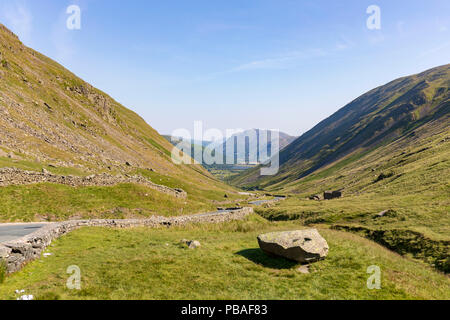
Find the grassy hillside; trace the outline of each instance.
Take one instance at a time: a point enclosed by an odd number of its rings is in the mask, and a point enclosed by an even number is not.
[[[261,215],[272,220],[287,220],[296,219],[306,224],[327,224],[343,230],[356,232],[374,240],[400,253],[414,256],[431,264],[446,272],[450,270],[450,133],[446,123],[440,125],[428,124],[417,130],[414,136],[406,137],[362,155],[354,155],[331,164],[300,180],[285,184],[275,185],[270,189],[285,192],[291,195],[287,200],[277,204],[273,207],[257,210]],[[308,200],[311,195],[322,194],[325,190],[343,190],[343,199],[320,201]],[[384,210],[391,210],[383,217],[375,216]]]
[[[215,225],[190,226],[172,229],[144,229],[122,230],[100,229],[81,229],[58,240],[46,251],[54,254],[30,264],[21,271],[8,277],[0,287],[0,299],[16,299],[15,289],[22,289],[40,299],[445,299],[449,299],[450,281],[447,277],[422,264],[402,257],[358,236],[333,230],[321,229],[320,233],[325,237],[331,248],[328,258],[312,265],[309,274],[299,273],[297,264],[280,258],[268,257],[259,249],[256,238],[259,233],[279,230],[291,230],[303,228],[298,222],[286,222],[270,223],[256,216],[250,216],[247,220]],[[68,290],[65,285],[69,275],[65,272],[70,265],[77,265],[81,271],[81,290]],[[381,290],[369,290],[366,285],[368,277],[367,268],[373,264],[381,268]],[[179,242],[183,239],[195,239],[201,241],[202,247],[195,250],[188,249]]]
[[[172,200],[150,189],[130,186],[134,191],[119,186],[107,188],[73,188],[51,185],[37,185],[0,188],[0,221],[32,220],[41,216],[54,216],[58,210],[60,219],[72,215],[97,216],[114,209],[114,205],[156,213],[161,210],[168,214],[168,208],[174,209],[172,214],[178,214],[183,207],[187,211],[213,207],[211,200],[223,199],[224,193],[234,193],[233,189],[217,181],[200,165],[175,165],[171,159],[172,145],[147,124],[141,117],[118,103],[104,93],[85,82],[57,63],[35,51],[24,46],[16,36],[0,24],[0,167],[14,167],[26,170],[39,171],[45,169],[56,174],[85,176],[98,173],[119,174],[138,174],[150,176],[156,184],[170,183],[173,187],[189,189],[191,193],[185,205],[176,202],[172,205],[165,205]],[[134,196],[125,201],[112,201],[108,193],[117,195],[123,192],[124,197],[132,192]]]
[[[295,141],[280,153],[281,171],[275,176],[259,177],[259,168],[246,172],[231,181],[235,184],[241,186],[263,188],[286,185],[309,175],[324,167],[348,156],[348,161],[361,157],[370,152],[379,152],[378,148],[393,142],[400,138],[407,138],[413,136],[417,130],[425,126],[432,127],[443,127],[448,130],[450,120],[450,64],[423,72],[420,74],[398,79],[384,86],[375,89],[358,98],[315,127]]]
[[[259,214],[271,220],[297,220],[304,224],[324,224],[340,230],[354,232],[373,240],[401,254],[411,256],[426,262],[445,272],[450,272],[450,102],[449,98],[450,64],[417,75],[400,79],[374,90],[359,98],[297,140],[281,153],[282,166],[279,175],[259,179],[252,169],[233,179],[234,183],[251,188],[259,188],[278,193],[284,193],[290,196],[287,200],[270,207],[258,209]],[[308,200],[312,195],[321,195],[328,190],[342,190],[344,198],[330,201]],[[378,218],[377,214],[387,210],[386,215]]]

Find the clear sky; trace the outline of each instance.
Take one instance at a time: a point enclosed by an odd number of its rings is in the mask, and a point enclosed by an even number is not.
[[[88,82],[109,94],[124,105],[140,114],[147,122],[161,133],[169,133],[178,128],[193,129],[194,120],[202,120],[206,128],[254,128],[279,129],[293,135],[299,135],[365,92],[401,76],[409,75],[450,62],[450,0],[327,0],[134,0],[130,1],[116,0],[0,0],[0,21],[19,35],[25,44],[54,59]],[[77,4],[81,9],[81,30],[67,30],[67,6]],[[366,23],[370,15],[365,12],[370,5],[378,5],[381,10],[381,30],[368,30]]]

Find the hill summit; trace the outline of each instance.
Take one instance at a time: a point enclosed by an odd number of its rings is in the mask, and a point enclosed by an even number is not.
[[[225,192],[236,193],[231,188],[217,181],[200,165],[177,165],[172,162],[171,154],[173,146],[134,112],[121,105],[106,94],[76,76],[58,63],[22,44],[18,37],[0,24],[0,168],[11,168],[1,175],[0,202],[0,219],[6,220],[37,219],[41,216],[49,217],[70,216],[74,214],[90,216],[107,212],[137,210],[146,214],[171,212],[175,214],[214,207],[211,201],[222,199]],[[187,201],[171,195],[185,194],[187,192]],[[58,204],[47,194],[58,195]],[[160,196],[161,190],[174,190]],[[134,185],[126,188],[122,184]],[[13,200],[22,197],[19,202]]]

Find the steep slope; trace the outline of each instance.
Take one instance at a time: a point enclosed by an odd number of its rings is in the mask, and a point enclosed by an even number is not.
[[[14,167],[22,170],[35,171],[47,170],[61,178],[68,174],[83,176],[102,173],[109,176],[120,175],[139,175],[158,184],[164,184],[172,188],[182,188],[190,194],[189,201],[195,201],[196,205],[192,209],[211,205],[210,200],[223,198],[224,191],[233,192],[230,188],[218,182],[204,169],[199,165],[185,166],[175,165],[171,159],[172,145],[161,136],[136,114],[122,106],[107,95],[80,79],[57,63],[37,52],[24,46],[17,37],[4,26],[0,25],[0,167]],[[32,201],[29,195],[31,191],[43,194],[49,190],[36,191],[39,186],[28,186],[27,192],[21,194],[25,187],[13,190],[7,187],[0,188],[0,204],[1,219],[7,220],[11,207],[4,204],[14,197],[11,192],[17,192],[23,197],[22,204]],[[56,211],[57,202],[53,205],[47,204],[41,209],[36,204],[35,215],[43,214],[50,211]],[[108,204],[108,199],[103,198],[97,210],[115,209]],[[72,204],[70,212],[81,212],[93,209],[92,205],[77,210],[78,204]],[[145,189],[144,194],[155,195],[154,201],[159,202],[161,195],[156,195],[154,189]],[[177,200],[176,215],[183,208],[181,200]],[[24,210],[30,215],[32,208],[25,206]],[[74,190],[58,190],[66,195]],[[153,203],[152,210],[162,207]],[[163,200],[169,203],[173,201],[169,198]],[[133,203],[124,205],[133,208]],[[16,184],[21,185],[20,181],[12,181]],[[103,189],[96,190],[108,193]],[[93,200],[97,196],[91,194]]]
[[[281,188],[345,157],[361,155],[382,145],[388,144],[402,137],[413,135],[416,130],[426,125],[434,127],[442,126],[442,130],[448,130],[450,111],[450,65],[444,65],[419,74],[395,80],[388,84],[375,89],[358,98],[306,133],[295,141],[280,153],[281,168],[277,175],[270,177],[259,177],[259,168],[248,171],[233,179],[233,183],[241,186],[265,188]]]
[[[450,65],[427,71],[418,75],[400,79],[365,94],[301,137],[281,153],[282,166],[279,175],[260,179],[254,170],[249,170],[234,180],[251,188],[264,188],[270,191],[289,195],[288,199],[268,208],[256,209],[259,214],[270,220],[295,220],[306,225],[325,224],[335,229],[358,233],[400,254],[410,256],[425,262],[446,273],[450,272],[450,183],[450,104],[449,97]],[[328,190],[341,190],[343,198],[327,201],[323,200],[323,192]]]

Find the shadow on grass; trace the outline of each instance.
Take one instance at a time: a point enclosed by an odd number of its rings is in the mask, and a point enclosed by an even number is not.
[[[236,254],[241,256],[251,261],[252,262],[268,268],[277,269],[289,269],[299,264],[298,263],[282,258],[283,257],[270,256],[266,254],[259,248],[253,249],[247,249],[237,252]]]

